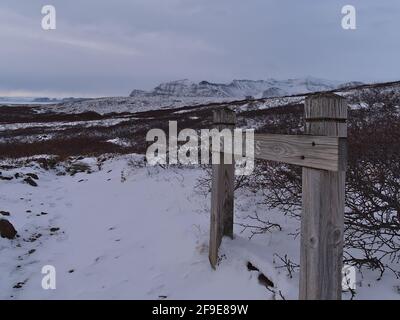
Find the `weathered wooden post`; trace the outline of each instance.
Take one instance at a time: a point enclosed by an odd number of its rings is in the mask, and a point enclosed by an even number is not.
[[[339,160],[341,169],[337,172],[307,168],[303,168],[302,179],[302,199],[303,203],[301,223],[300,287],[299,299],[341,300],[341,292],[344,227],[345,177],[346,152],[339,152],[343,155]],[[317,94],[307,98],[305,102],[305,118],[306,122],[305,133],[315,135],[340,137],[340,148],[346,148],[347,126],[347,104],[345,99],[337,95],[331,94]]]
[[[222,149],[219,155],[220,164],[212,164],[212,183],[211,206],[210,232],[209,253],[209,259],[213,268],[215,268],[218,262],[218,250],[223,236],[233,237],[233,219],[234,197],[234,175],[235,167],[233,153],[232,156],[232,164],[224,164],[224,154]],[[214,110],[213,119],[214,128],[220,131],[226,129],[232,130],[232,140],[233,138],[233,132],[236,122],[236,117],[234,112],[228,109]]]

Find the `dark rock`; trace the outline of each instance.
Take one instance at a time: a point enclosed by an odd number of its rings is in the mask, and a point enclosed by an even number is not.
[[[259,283],[267,287],[274,287],[274,283],[263,274],[261,272],[258,277],[258,279]]]
[[[13,179],[12,175],[11,177],[4,176],[0,176],[0,180],[5,180],[9,181]]]
[[[39,180],[39,178],[36,174],[32,173],[29,173],[25,174],[29,177],[30,177],[35,180]]]
[[[10,213],[6,211],[0,211],[0,214],[4,216],[10,216]]]
[[[256,267],[250,262],[248,262],[247,265],[248,270],[251,271],[258,271],[260,270]]]
[[[32,254],[37,250],[34,249],[30,249],[32,250],[29,250],[28,254]]]
[[[52,232],[55,232],[60,230],[61,229],[57,227],[54,227],[50,228],[51,233]]]
[[[37,187],[38,186],[36,182],[30,177],[28,177],[24,179],[24,183],[25,182],[30,185],[34,187]]]
[[[2,238],[13,239],[16,237],[17,233],[17,232],[14,227],[9,221],[4,219],[0,219],[0,235]]]

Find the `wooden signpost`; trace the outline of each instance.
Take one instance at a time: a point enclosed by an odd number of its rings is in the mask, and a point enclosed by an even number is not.
[[[301,230],[300,273],[300,299],[327,299],[334,300],[341,299],[344,215],[345,176],[347,153],[346,143],[347,133],[347,107],[346,100],[342,97],[331,93],[327,94],[322,93],[307,97],[305,103],[305,135],[287,135],[259,134],[255,135],[255,158],[275,161],[302,166],[302,203]],[[221,164],[213,164],[209,260],[214,269],[218,263],[218,250],[223,236],[233,237],[234,164],[223,164],[223,149],[220,154]],[[219,129],[234,129],[236,120],[234,112],[226,109],[221,109],[214,112],[214,126]]]

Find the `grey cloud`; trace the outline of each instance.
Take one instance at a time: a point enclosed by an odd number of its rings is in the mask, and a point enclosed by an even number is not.
[[[126,95],[134,88],[150,88],[162,81],[184,78],[196,80],[229,81],[235,78],[265,79],[269,77],[284,78],[299,77],[309,75],[337,80],[355,80],[370,81],[393,80],[398,78],[400,45],[398,39],[400,2],[396,0],[377,1],[373,0],[329,1],[307,0],[137,0],[88,0],[84,1],[70,0],[27,1],[3,0],[0,7],[0,94],[14,91],[83,95]],[[45,4],[53,4],[57,10],[57,31],[43,31],[40,26],[41,16],[40,9]],[[346,31],[341,28],[341,7],[352,3],[357,9],[358,30]]]

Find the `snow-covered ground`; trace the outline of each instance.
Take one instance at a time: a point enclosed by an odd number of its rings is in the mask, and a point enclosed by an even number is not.
[[[37,111],[40,113],[51,111],[71,114],[92,111],[96,112],[100,114],[105,114],[114,112],[119,113],[127,112],[134,113],[162,109],[172,109],[190,106],[200,105],[210,103],[218,103],[235,100],[232,98],[218,98],[196,97],[176,97],[154,96],[140,96],[138,97],[108,97],[91,99],[87,99],[79,101],[74,101],[62,103],[55,105],[44,105]]]
[[[60,165],[54,170],[44,170],[34,163],[20,167],[1,169],[3,176],[21,175],[9,181],[0,180],[0,211],[10,212],[10,216],[5,216],[16,228],[20,237],[14,240],[0,239],[0,298],[5,299],[174,299],[283,299],[296,299],[298,292],[298,270],[289,278],[277,254],[283,258],[286,254],[293,261],[299,263],[299,239],[289,235],[299,229],[299,222],[278,212],[268,212],[268,219],[281,225],[284,229],[249,238],[251,232],[236,224],[234,240],[224,239],[220,252],[222,259],[216,271],[211,268],[208,259],[209,197],[201,193],[197,187],[198,178],[206,174],[201,168],[178,168],[141,167],[129,165],[130,160],[140,158],[134,155],[116,157],[102,162],[95,159],[80,159],[78,163],[65,165],[85,168],[85,163],[91,171],[63,175],[65,168]],[[359,273],[356,299],[400,299],[400,282],[388,273],[379,281],[374,280],[379,276],[373,272],[364,272],[363,277]],[[255,223],[246,216],[255,214],[265,215],[266,211],[261,195],[241,191],[236,193],[235,214],[236,223]],[[53,265],[56,269],[56,290],[44,290],[40,284],[44,275],[40,272],[45,265]],[[274,288],[267,288],[258,282],[258,271],[249,271],[246,265],[249,261],[274,283]],[[38,174],[37,187],[24,183],[23,178],[26,173]]]

